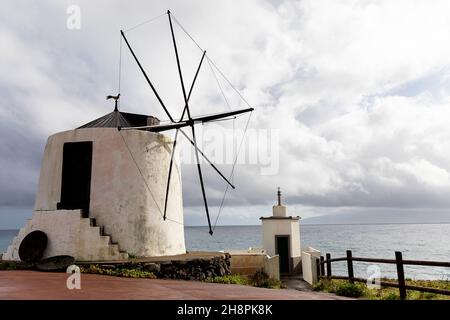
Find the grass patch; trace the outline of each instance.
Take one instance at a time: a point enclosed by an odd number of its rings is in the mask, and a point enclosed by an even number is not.
[[[225,276],[220,276],[210,277],[205,279],[205,282],[215,283],[228,284],[249,285],[250,285],[250,282],[247,276],[241,275],[223,275]]]
[[[376,289],[368,288],[365,283],[356,282],[353,284],[346,280],[336,279],[322,279],[312,287],[316,291],[322,291],[332,293],[343,296],[366,299],[373,300],[400,300],[398,288],[386,287],[381,287],[381,289]],[[410,285],[443,289],[450,290],[450,281],[444,280],[415,280],[407,279],[405,284]],[[438,294],[407,290],[407,300],[450,300],[450,296]],[[382,281],[395,283],[395,280],[391,279],[382,279]]]
[[[261,271],[257,271],[256,273],[250,276],[243,275],[239,274],[222,276],[210,277],[205,280],[205,282],[215,283],[230,284],[248,285],[250,286],[268,288],[276,289],[285,288],[280,281],[275,279],[270,278],[267,274]]]
[[[80,267],[80,271],[83,273],[97,274],[104,275],[108,275],[121,277],[138,278],[143,278],[156,279],[157,277],[151,272],[135,269],[123,268],[117,269],[103,268],[98,265],[90,265],[86,267],[84,266]]]
[[[28,263],[11,261],[0,261],[0,270],[29,270],[33,268],[33,265]]]
[[[258,287],[268,288],[279,289],[283,287],[282,283],[278,280],[269,277],[265,272],[261,271],[256,271],[255,274],[250,277],[251,285]]]
[[[336,288],[336,294],[340,296],[352,297],[357,298],[363,296],[365,288],[359,283],[355,283],[345,282],[346,283],[339,284]]]
[[[322,279],[312,287],[314,291],[322,291],[336,294],[342,296],[357,298],[363,297],[365,294],[366,288],[365,284],[359,283],[351,283],[345,280],[338,280],[334,279],[330,280],[326,279]]]

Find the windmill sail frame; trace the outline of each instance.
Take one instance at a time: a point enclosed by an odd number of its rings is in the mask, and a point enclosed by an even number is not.
[[[186,94],[186,90],[179,58],[178,50],[172,23],[171,12],[168,10],[167,12],[176,59],[179,77],[185,105],[179,122],[174,120],[140,62],[133,50],[123,30],[120,30],[120,33],[145,79],[170,121],[168,124],[162,124],[145,126],[129,127],[123,127],[117,126],[118,130],[145,130],[153,132],[161,132],[171,130],[176,130],[169,167],[168,179],[167,180],[163,218],[166,219],[166,213],[169,194],[171,175],[176,145],[179,131],[185,136],[194,148],[197,164],[197,168],[208,225],[210,234],[213,234],[205,188],[200,161],[200,154],[223,179],[234,189],[235,187],[206,156],[200,149],[197,144],[195,132],[195,124],[201,123],[205,123],[222,119],[227,120],[226,118],[240,114],[254,111],[253,107],[227,112],[205,115],[192,118],[189,106],[189,100],[199,72],[207,51],[203,51],[202,57],[198,66],[188,94]],[[191,127],[192,139],[181,129],[185,127]],[[187,120],[184,119],[187,114]]]

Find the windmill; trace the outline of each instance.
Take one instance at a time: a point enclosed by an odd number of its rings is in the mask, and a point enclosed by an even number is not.
[[[123,30],[120,31],[121,35],[150,88],[169,119],[170,123],[164,124],[152,125],[133,127],[126,127],[122,128],[118,126],[118,130],[145,130],[153,132],[160,132],[172,130],[176,130],[173,145],[170,162],[166,188],[163,219],[166,220],[167,205],[169,200],[169,190],[175,151],[179,133],[183,134],[188,140],[194,148],[198,174],[202,195],[205,210],[210,234],[213,234],[210,217],[208,204],[200,161],[200,154],[230,187],[234,189],[235,187],[198,147],[197,142],[195,128],[195,124],[203,124],[208,122],[226,119],[237,115],[253,111],[254,109],[250,107],[249,108],[226,112],[200,116],[192,116],[189,104],[190,97],[206,54],[206,51],[203,52],[194,77],[188,91],[186,89],[186,85],[183,77],[175,35],[172,22],[171,12],[168,10],[167,12],[178,71],[179,78],[184,100],[184,105],[180,119],[177,121],[173,118],[146,72],[140,62],[127,39]],[[185,127],[190,127],[192,138],[182,129]]]

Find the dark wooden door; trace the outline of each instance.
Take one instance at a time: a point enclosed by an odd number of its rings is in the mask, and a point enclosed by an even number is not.
[[[290,257],[289,256],[289,236],[276,236],[276,252],[279,256],[279,261],[280,273],[288,273],[290,272],[289,261]]]
[[[61,180],[61,194],[60,203],[58,203],[58,209],[82,209],[84,217],[88,216],[90,201],[91,170],[92,166],[92,141],[87,142],[75,142],[65,143],[63,147],[62,182]]]

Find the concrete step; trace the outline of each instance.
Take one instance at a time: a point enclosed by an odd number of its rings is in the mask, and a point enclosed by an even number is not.
[[[119,244],[113,240],[111,235],[106,234],[104,226],[98,226],[97,219],[88,217],[83,217],[81,210],[72,210],[69,212],[64,212],[71,217],[71,223],[76,223],[78,215],[79,219],[79,226],[73,225],[75,232],[80,232],[86,236],[90,240],[88,247],[82,249],[87,258],[84,259],[91,259],[89,255],[100,259],[113,260],[128,260],[128,253],[120,250]],[[19,231],[17,236],[12,240],[11,244],[7,247],[3,257],[7,257],[12,260],[20,260],[18,253],[18,249],[23,238],[32,231],[38,229],[47,230],[47,232],[51,233],[52,223],[53,220],[46,216],[46,213],[35,211],[32,219],[28,219],[24,225]],[[55,212],[49,213],[54,215],[56,217],[60,217],[61,213],[58,213],[56,209]],[[76,214],[75,217],[70,214]]]
[[[106,233],[105,231],[105,227],[103,226],[98,225],[96,218],[82,218],[83,220],[87,220],[89,223],[89,227],[91,228],[95,228],[95,233],[99,232],[98,233],[101,242],[105,245],[111,246],[110,247],[113,252],[117,252],[117,255],[119,255],[120,259],[127,260],[129,256],[127,252],[121,251],[118,243],[112,240],[112,236]]]

